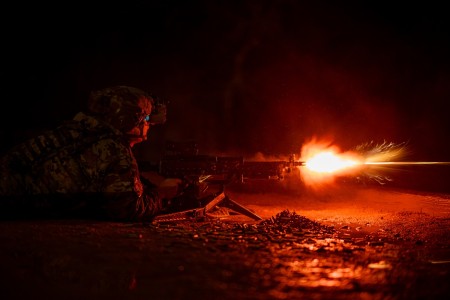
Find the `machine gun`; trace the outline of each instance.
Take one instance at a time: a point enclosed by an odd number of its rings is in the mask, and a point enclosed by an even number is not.
[[[180,211],[170,212],[158,216],[153,220],[158,223],[165,222],[187,220],[198,220],[208,217],[213,209],[220,207],[224,207],[255,220],[261,220],[260,216],[238,203],[230,199],[225,193],[225,185],[234,182],[244,183],[249,180],[283,180],[286,174],[296,167],[303,166],[305,162],[295,161],[295,156],[291,155],[288,160],[256,161],[247,161],[243,157],[227,156],[199,155],[197,143],[179,143],[167,142],[164,154],[159,162],[158,173],[167,178],[180,178],[189,184],[184,195],[189,191],[190,205],[195,207],[187,208],[180,204]],[[179,199],[178,203],[183,203],[183,199]]]

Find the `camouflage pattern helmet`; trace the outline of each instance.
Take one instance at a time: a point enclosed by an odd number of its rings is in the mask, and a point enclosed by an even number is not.
[[[89,112],[101,118],[116,128],[124,132],[126,132],[137,126],[143,121],[146,116],[150,115],[155,100],[147,93],[139,89],[128,86],[115,86],[91,92],[88,102],[88,108]]]

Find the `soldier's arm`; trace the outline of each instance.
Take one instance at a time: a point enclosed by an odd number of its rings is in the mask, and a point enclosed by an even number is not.
[[[98,157],[102,162],[102,183],[100,187],[100,192],[102,196],[101,212],[107,219],[125,221],[135,221],[150,220],[162,210],[162,200],[154,186],[143,184],[135,158],[129,149],[114,141],[110,141],[107,145],[102,145],[102,150],[97,153],[102,154]]]

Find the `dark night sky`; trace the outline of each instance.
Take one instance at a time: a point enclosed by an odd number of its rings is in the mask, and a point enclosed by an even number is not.
[[[58,5],[29,4],[11,5],[2,12],[2,66],[3,102],[1,130],[4,148],[39,130],[53,126],[84,108],[87,95],[91,90],[117,84],[133,85],[149,91],[169,100],[168,124],[151,130],[150,140],[138,147],[143,152],[166,139],[179,141],[196,140],[204,151],[250,155],[256,152],[268,154],[283,154],[298,152],[303,142],[314,136],[332,138],[336,144],[345,149],[370,141],[408,142],[416,157],[425,160],[450,160],[448,152],[450,125],[447,103],[450,96],[450,21],[443,6],[409,4],[395,6],[368,1],[348,1],[344,4],[306,4],[313,1],[280,0],[276,1],[125,1],[121,4],[96,5],[65,1]]]

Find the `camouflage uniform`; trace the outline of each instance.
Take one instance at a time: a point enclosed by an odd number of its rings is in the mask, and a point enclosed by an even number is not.
[[[80,112],[71,120],[64,123],[55,129],[44,133],[17,146],[0,159],[0,194],[4,213],[25,213],[29,211],[71,215],[84,215],[115,220],[148,220],[161,210],[161,202],[154,187],[148,182],[144,185],[139,173],[138,166],[124,131],[113,125],[111,119],[90,115]]]

